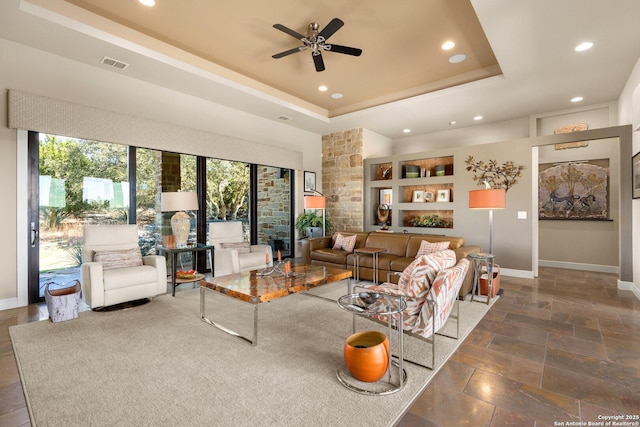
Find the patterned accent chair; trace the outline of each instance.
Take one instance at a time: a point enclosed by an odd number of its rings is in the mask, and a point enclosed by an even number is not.
[[[397,273],[400,277],[397,284],[386,282],[379,285],[371,285],[357,286],[368,290],[400,296],[406,301],[407,307],[403,313],[403,331],[407,334],[429,342],[432,348],[431,361],[431,366],[422,365],[432,370],[435,362],[435,335],[446,323],[451,316],[455,319],[457,328],[456,335],[448,337],[457,339],[459,334],[459,305],[458,294],[470,265],[468,259],[462,258],[456,265],[456,254],[451,250],[444,250],[416,258],[402,273]],[[386,317],[382,317],[377,320],[386,322]],[[452,315],[455,304],[456,314]]]
[[[141,256],[138,238],[137,224],[129,225],[84,225],[84,243],[82,251],[81,282],[82,296],[86,303],[93,309],[135,300],[154,297],[167,292],[167,278],[166,261],[164,257],[157,255]]]

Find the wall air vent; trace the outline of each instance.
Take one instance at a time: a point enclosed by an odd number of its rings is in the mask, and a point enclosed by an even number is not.
[[[115,59],[104,56],[100,62],[103,64],[122,70],[126,69],[129,65],[129,64],[119,61]]]

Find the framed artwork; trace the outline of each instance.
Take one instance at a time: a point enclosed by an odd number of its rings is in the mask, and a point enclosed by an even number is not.
[[[381,189],[379,193],[379,205],[384,205],[391,206],[392,204],[392,189]]]
[[[437,202],[449,202],[450,200],[450,193],[449,189],[443,189],[437,191]]]
[[[413,193],[412,202],[420,203],[425,201],[424,198],[424,191],[420,190],[414,190]]]
[[[424,198],[426,203],[427,202],[433,202],[434,200],[434,196],[432,192],[430,191],[425,191]]]
[[[310,192],[315,191],[316,187],[316,173],[314,172],[308,171],[304,171],[304,191],[306,192]]]
[[[542,220],[573,220],[577,219],[586,220],[609,220],[609,159],[594,159],[589,161],[557,163],[539,163],[538,182],[538,217]],[[634,176],[640,174],[639,166],[634,165]],[[635,193],[640,191],[637,187],[633,187]],[[636,164],[640,158],[634,158]]]
[[[640,152],[633,156],[632,161],[632,170],[633,176],[632,180],[633,198],[635,199],[640,198]]]

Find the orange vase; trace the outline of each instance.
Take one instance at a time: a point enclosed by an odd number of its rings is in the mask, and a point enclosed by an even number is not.
[[[388,369],[389,359],[389,342],[387,337],[384,333],[376,331],[365,331],[351,335],[345,342],[344,347],[344,356],[347,367],[353,377],[364,382],[375,382],[382,378]]]

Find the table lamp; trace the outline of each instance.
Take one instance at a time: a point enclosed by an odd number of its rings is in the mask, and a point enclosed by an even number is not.
[[[492,189],[486,181],[485,182],[486,188],[479,190],[471,190],[469,193],[469,209],[489,209],[489,215],[490,232],[489,239],[489,254],[493,255],[493,209],[504,209],[506,206],[506,193],[505,189],[501,188]]]
[[[190,229],[191,225],[190,220],[190,215],[183,211],[198,210],[198,204],[197,193],[193,192],[163,192],[161,195],[161,212],[176,212],[171,219],[172,232],[175,237],[176,243],[176,247],[185,247]]]

